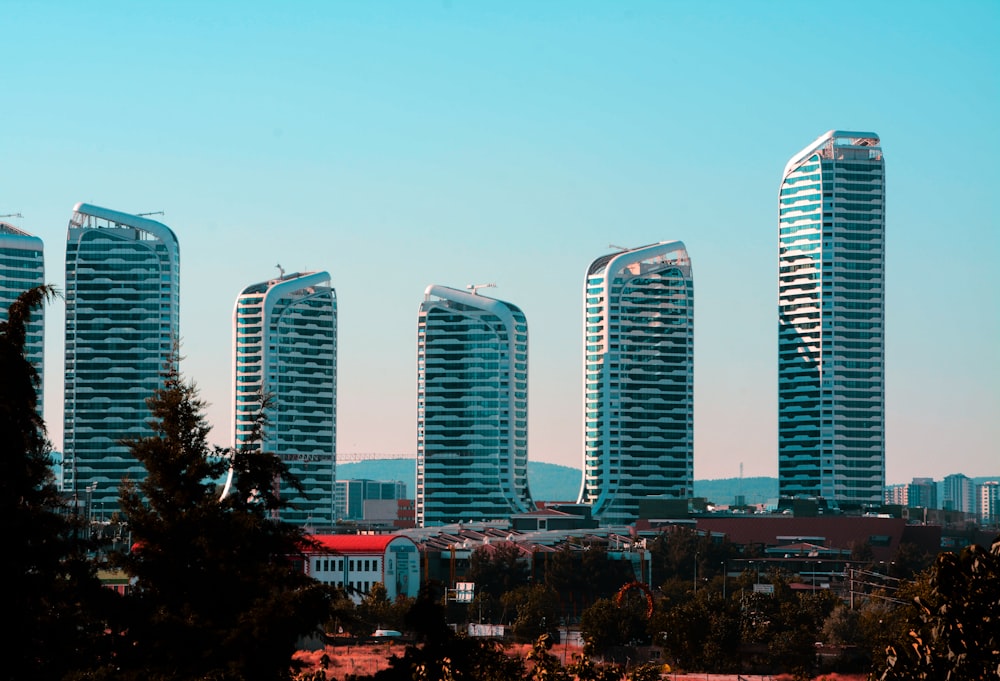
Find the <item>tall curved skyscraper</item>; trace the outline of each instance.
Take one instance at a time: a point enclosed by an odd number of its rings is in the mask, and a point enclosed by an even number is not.
[[[144,217],[81,203],[75,206],[68,228],[66,255],[65,403],[63,486],[81,505],[87,501],[91,510],[101,509],[106,515],[118,509],[118,486],[125,476],[138,483],[145,479],[146,468],[130,455],[122,440],[144,438],[152,433],[146,421],[151,417],[145,400],[163,385],[163,370],[172,359],[179,340],[179,246],[176,236],[167,226]]]
[[[661,500],[690,498],[693,490],[693,283],[690,259],[682,241],[663,242],[599,257],[587,270],[584,297],[584,442],[583,479],[579,502],[591,505],[603,525],[630,524]]]
[[[474,286],[470,292],[434,285],[428,287],[418,313],[418,345],[416,521],[422,527],[469,521],[499,520],[533,508],[527,481],[527,387],[528,340],[526,318],[517,306],[478,294]]]
[[[271,398],[262,450],[275,453],[287,464],[304,488],[301,494],[284,481],[279,481],[279,495],[293,504],[279,513],[283,521],[315,528],[333,525],[337,519],[335,513],[337,394],[337,299],[328,272],[305,272],[285,275],[249,286],[242,291],[235,304],[233,368],[234,444],[239,448],[251,434],[262,394]]]
[[[881,504],[884,484],[884,335],[885,183],[882,150],[876,133],[831,130],[795,155],[786,165],[779,191],[778,430],[779,493],[783,497],[821,497],[833,505],[853,507]]]
[[[0,320],[6,320],[9,307],[19,295],[27,290],[44,284],[44,250],[42,240],[5,222],[0,221]],[[44,366],[44,309],[38,309],[32,312],[32,317],[26,330],[25,354],[30,363],[34,366],[39,378],[37,389],[38,408],[37,413],[42,414],[44,402],[43,388]]]

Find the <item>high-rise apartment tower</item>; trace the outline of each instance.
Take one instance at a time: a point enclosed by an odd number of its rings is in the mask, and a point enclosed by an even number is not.
[[[169,362],[175,362],[179,333],[179,245],[174,233],[164,224],[142,217],[82,203],[76,205],[68,227],[66,255],[66,289],[63,489],[74,495],[76,502],[109,513],[118,509],[118,487],[124,476],[139,484],[145,477],[145,467],[132,457],[122,440],[144,438],[152,433],[146,421],[151,417],[145,401],[163,385],[163,373]]]
[[[528,339],[526,318],[517,306],[478,294],[478,286],[470,287],[472,292],[432,285],[427,288],[418,314],[418,344],[416,522],[421,527],[468,521],[500,520],[533,508],[527,481],[527,404]]]
[[[268,397],[267,424],[260,447],[279,456],[304,488],[301,494],[285,481],[278,481],[279,495],[293,505],[280,511],[281,520],[314,528],[330,526],[335,522],[337,379],[337,300],[327,272],[305,272],[285,275],[247,287],[240,294],[235,304],[233,369],[234,381],[234,444],[238,447],[246,445],[253,432],[255,418],[260,409],[262,396]]]
[[[9,307],[18,296],[27,290],[44,284],[44,256],[42,240],[5,222],[0,222],[0,320],[6,320]],[[37,388],[38,413],[43,414],[44,338],[44,309],[32,310],[32,316],[26,331],[25,355],[36,371],[39,381]]]
[[[579,502],[592,505],[594,515],[605,525],[628,524],[655,507],[656,501],[690,498],[693,490],[693,285],[691,261],[682,241],[663,242],[602,256],[592,263],[587,272],[584,291],[584,441],[583,478]]]
[[[947,510],[954,510],[973,515],[976,509],[975,484],[969,477],[959,473],[946,476],[943,481],[943,500],[942,507]]]
[[[794,156],[785,167],[779,192],[778,429],[779,492],[782,497],[822,497],[835,506],[861,507],[881,503],[885,476],[884,453],[884,363],[885,178],[881,142],[875,133],[829,131]]]

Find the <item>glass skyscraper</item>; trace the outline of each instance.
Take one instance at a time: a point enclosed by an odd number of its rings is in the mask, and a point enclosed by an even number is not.
[[[282,521],[316,528],[333,525],[336,519],[335,508],[337,385],[337,300],[327,272],[307,272],[290,274],[249,286],[241,292],[235,304],[233,368],[234,444],[241,447],[252,433],[255,416],[260,408],[262,394],[270,399],[262,448],[280,457],[303,486],[301,494],[285,481],[278,481],[280,497],[293,505],[280,511]]]
[[[432,285],[427,288],[418,314],[418,344],[416,522],[421,527],[469,521],[498,520],[533,509],[527,481],[527,403],[528,340],[526,318],[517,306],[478,294],[476,286],[467,291]]]
[[[145,479],[145,469],[129,452],[121,440],[143,438],[153,433],[146,422],[151,416],[145,400],[163,385],[163,374],[168,362],[176,360],[175,353],[179,339],[179,245],[174,233],[164,224],[142,217],[81,203],[75,206],[68,228],[66,255],[65,399],[63,487],[81,503],[87,502],[109,514],[118,508],[118,486],[125,476],[138,483]]]
[[[693,490],[693,285],[691,261],[682,241],[662,242],[596,258],[587,271],[584,294],[584,438],[583,479],[579,502],[592,505],[594,515],[605,525],[630,524],[658,500],[690,498]]]
[[[786,165],[779,191],[778,432],[779,490],[781,497],[820,497],[838,508],[880,504],[884,485],[884,362],[885,177],[879,136],[868,132],[829,131],[798,153]]]
[[[18,296],[27,290],[44,284],[44,256],[42,240],[5,222],[0,222],[0,319],[6,320],[9,307]],[[38,373],[39,383],[37,387],[38,413],[43,413],[44,341],[44,309],[40,308],[32,311],[32,317],[26,331],[25,355]]]

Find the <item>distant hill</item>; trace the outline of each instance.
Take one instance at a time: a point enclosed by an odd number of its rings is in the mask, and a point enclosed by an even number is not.
[[[778,483],[776,478],[763,477],[696,480],[694,484],[695,497],[704,497],[717,504],[727,505],[733,503],[736,495],[742,494],[748,504],[763,503],[778,497]],[[579,495],[582,473],[578,468],[543,462],[528,462],[529,483],[533,500],[539,501],[575,501]],[[413,497],[415,488],[415,461],[411,459],[381,459],[354,463],[338,464],[337,477],[343,479],[397,480],[406,483],[408,496]]]
[[[533,499],[548,501],[575,501],[579,493],[582,476],[580,469],[543,462],[529,462],[528,467],[529,485]],[[337,479],[365,479],[402,481],[406,483],[408,496],[413,497],[415,489],[415,459],[380,459],[378,460],[339,464],[337,468]]]

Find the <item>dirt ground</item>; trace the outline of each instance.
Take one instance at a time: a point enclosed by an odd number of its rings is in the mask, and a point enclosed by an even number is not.
[[[342,646],[326,646],[322,649],[313,651],[299,651],[295,657],[306,665],[304,672],[314,672],[322,669],[322,659],[325,654],[328,659],[326,670],[329,680],[342,680],[349,674],[370,675],[387,667],[391,655],[403,656],[406,644],[398,641],[387,640],[382,642]],[[669,672],[663,674],[663,679],[673,681],[792,681],[792,675],[735,675],[694,673],[690,674]],[[572,663],[582,651],[581,646],[569,644],[557,644],[549,651],[566,664]],[[815,681],[865,681],[866,675],[823,674],[817,677]],[[508,647],[509,653],[526,659],[531,647],[528,643]]]

